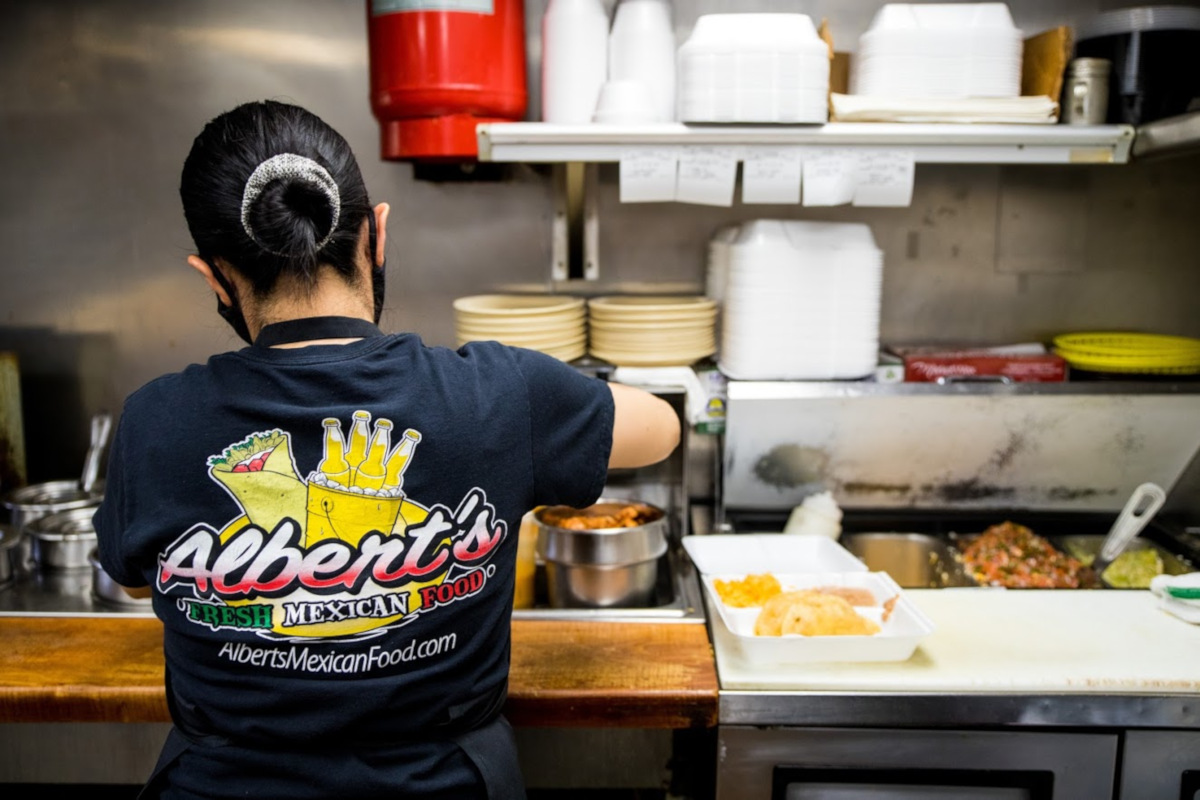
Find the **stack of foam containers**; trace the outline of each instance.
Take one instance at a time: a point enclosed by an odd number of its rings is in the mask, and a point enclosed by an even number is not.
[[[1023,39],[1005,3],[887,4],[878,11],[869,29],[860,37],[858,50],[852,61],[851,92],[858,95],[889,97],[952,99],[970,98],[1015,97],[1020,96]]]
[[[680,47],[678,55],[678,104],[680,121],[691,122],[736,123],[824,123],[828,118],[828,100],[830,56],[827,44],[820,38],[810,18],[802,14],[770,14],[750,13],[701,15],[687,41]]]
[[[740,225],[736,224],[722,226],[709,241],[706,263],[705,295],[719,304],[723,302],[728,275],[728,268],[731,246],[739,235]]]
[[[723,294],[721,338],[718,361],[722,373],[738,380],[822,380],[863,378],[874,372],[878,358],[883,256],[866,224],[768,220],[758,220],[743,224],[735,241],[729,247],[728,269]]]

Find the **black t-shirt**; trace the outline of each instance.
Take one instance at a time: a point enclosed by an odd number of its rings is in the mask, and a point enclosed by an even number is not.
[[[249,746],[304,748],[329,742],[389,744],[424,739],[476,700],[502,690],[507,679],[517,531],[523,513],[540,504],[588,505],[600,497],[612,442],[613,402],[606,385],[542,354],[487,342],[455,350],[425,347],[416,335],[371,337],[348,345],[287,349],[247,348],[157,379],[128,398],[111,449],[106,498],[95,516],[101,564],[120,584],[153,586],[155,612],[165,625],[164,649],[177,725],[194,734],[215,734]]]

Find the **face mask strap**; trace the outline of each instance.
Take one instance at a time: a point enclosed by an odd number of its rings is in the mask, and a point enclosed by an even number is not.
[[[251,336],[238,300],[238,296],[232,284],[217,267],[214,262],[206,261],[214,277],[231,299],[231,305],[226,305],[218,297],[218,313],[233,329],[237,335],[249,344],[253,343]]]
[[[374,321],[377,326],[382,314],[385,294],[386,256],[383,264],[376,265],[377,239],[376,219],[372,208],[367,215],[369,228],[368,232],[369,258],[372,269],[372,285],[374,305]]]

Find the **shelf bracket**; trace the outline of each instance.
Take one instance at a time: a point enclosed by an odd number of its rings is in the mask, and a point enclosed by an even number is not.
[[[587,163],[584,170],[584,211],[583,276],[585,280],[594,281],[600,278],[599,258],[599,163]]]
[[[580,279],[594,281],[599,279],[599,165],[595,163],[570,162],[553,165],[553,217],[551,235],[551,281],[560,282]]]

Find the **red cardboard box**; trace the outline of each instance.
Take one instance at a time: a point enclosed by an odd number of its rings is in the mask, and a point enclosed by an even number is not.
[[[1045,351],[1044,346],[1020,346],[989,348],[893,348],[894,352],[902,358],[904,363],[904,381],[909,382],[952,382],[956,380],[1006,379],[1012,382],[1064,382],[1067,378],[1067,364],[1061,357]]]

